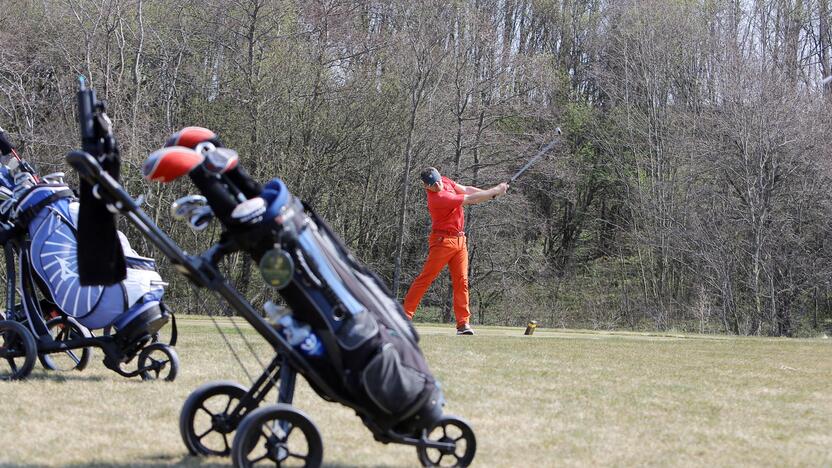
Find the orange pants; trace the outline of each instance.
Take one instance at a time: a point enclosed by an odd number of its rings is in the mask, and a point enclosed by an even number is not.
[[[451,237],[435,234],[431,234],[429,238],[429,254],[421,272],[413,282],[404,299],[403,307],[408,318],[412,318],[423,296],[429,287],[447,264],[449,268],[453,291],[453,305],[458,327],[468,323],[470,314],[469,307],[468,262],[468,255],[466,237]]]

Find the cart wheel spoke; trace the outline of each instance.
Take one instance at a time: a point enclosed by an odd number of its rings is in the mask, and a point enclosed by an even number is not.
[[[268,459],[269,454],[268,453],[264,455],[253,460],[251,460],[251,464],[254,465],[258,463],[267,459]]]
[[[199,406],[198,410],[202,410],[206,413],[211,417],[215,416],[215,414],[210,411],[203,403],[203,404]]]
[[[230,409],[232,403],[235,399],[232,395],[228,395],[228,401],[225,406],[224,413],[228,413]]]
[[[196,434],[196,439],[199,440],[203,439],[206,436],[215,430],[215,427],[212,425],[211,427],[202,433],[197,435]]]
[[[266,431],[261,430],[259,435],[267,441],[271,440],[270,439],[270,435],[266,433]]]
[[[76,366],[81,362],[80,358],[71,350],[68,350],[66,353],[69,358],[74,362]]]

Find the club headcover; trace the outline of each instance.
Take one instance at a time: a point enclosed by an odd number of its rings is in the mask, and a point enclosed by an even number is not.
[[[173,134],[166,142],[164,147],[182,146],[187,148],[194,149],[201,143],[208,142],[212,143],[216,147],[221,147],[223,146],[217,135],[212,131],[206,128],[193,126],[189,126]]]
[[[206,169],[213,173],[224,174],[227,180],[247,198],[251,199],[258,196],[262,190],[262,186],[252,178],[239,163],[239,156],[235,151],[225,148],[216,133],[204,127],[189,126],[175,133],[166,141],[165,147],[171,147],[180,146],[192,149],[204,155]]]
[[[143,175],[147,180],[168,183],[188,174],[203,163],[205,157],[201,154],[189,148],[181,146],[174,146],[160,149],[154,152],[149,155],[142,168]]]

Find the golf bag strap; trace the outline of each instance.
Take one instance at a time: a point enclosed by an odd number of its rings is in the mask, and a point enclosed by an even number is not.
[[[176,321],[176,317],[174,313],[170,311],[171,315],[171,336],[169,346],[175,346],[177,342],[178,335],[178,331]]]
[[[37,215],[40,210],[58,200],[65,198],[71,198],[75,196],[74,192],[68,188],[54,193],[48,197],[28,208],[17,215],[18,223],[24,225],[28,225]]]

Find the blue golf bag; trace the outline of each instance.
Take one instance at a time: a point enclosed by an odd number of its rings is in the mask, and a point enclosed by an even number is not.
[[[1,237],[5,248],[9,286],[7,290],[7,314],[27,326],[38,342],[38,353],[47,368],[52,368],[51,360],[46,355],[55,352],[73,353],[70,348],[96,346],[105,350],[105,364],[123,375],[141,375],[148,379],[147,369],[129,373],[121,370],[120,365],[131,360],[149,344],[157,340],[159,330],[173,318],[162,301],[166,284],[157,272],[154,259],[137,255],[122,232],[117,232],[128,268],[125,280],[115,284],[85,286],[79,280],[77,254],[77,229],[79,204],[72,190],[63,182],[61,173],[46,176],[42,179],[29,170],[24,170],[20,160],[9,159],[9,166],[0,165],[0,189],[4,199],[0,207],[0,217],[3,227]],[[21,301],[16,303],[13,282],[18,271],[21,279]],[[76,354],[72,354],[78,371],[87,364]],[[92,331],[101,330],[105,336],[94,337]],[[64,328],[70,329],[74,333],[60,335]],[[175,345],[175,330],[171,340]]]

